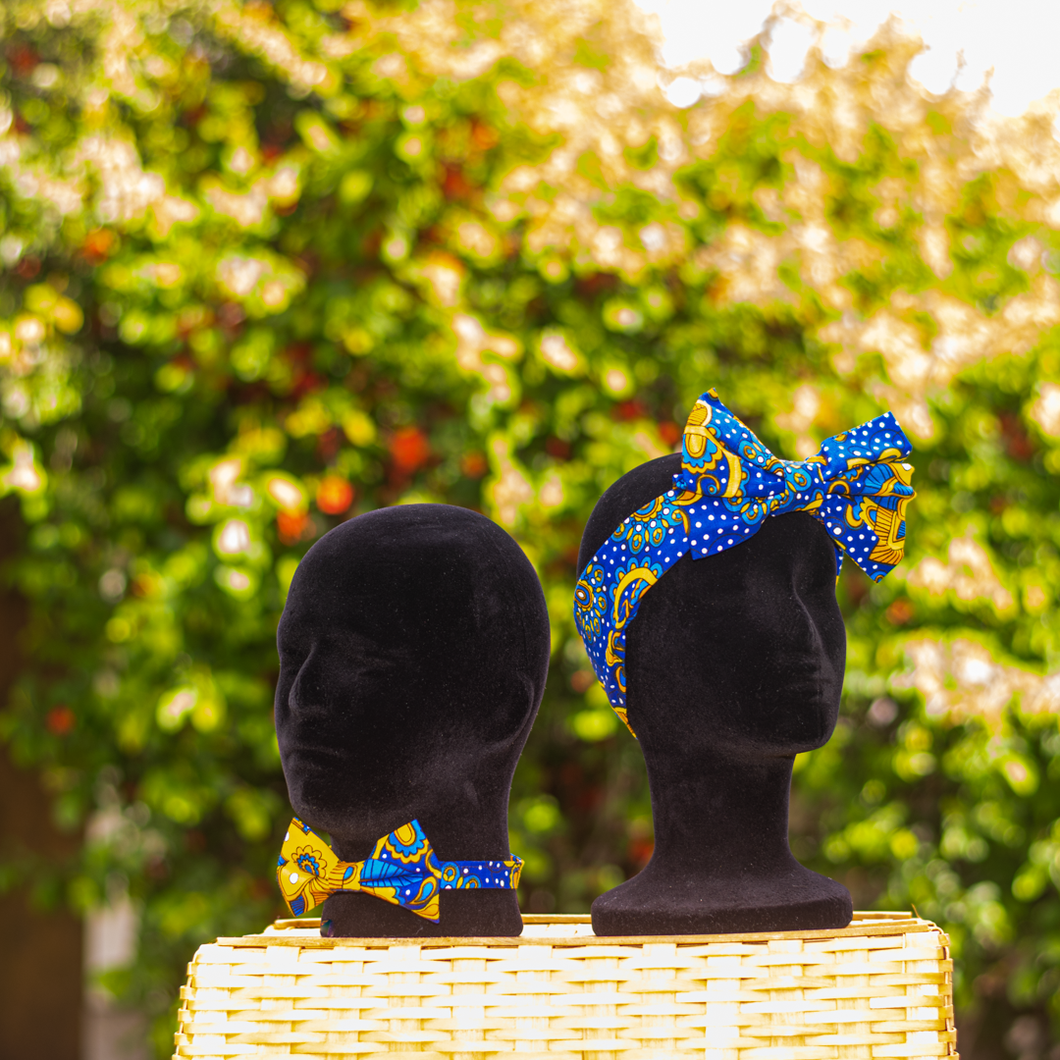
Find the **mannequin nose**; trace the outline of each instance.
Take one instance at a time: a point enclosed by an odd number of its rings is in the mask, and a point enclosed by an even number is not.
[[[302,717],[319,713],[323,715],[328,712],[333,685],[326,677],[328,667],[326,658],[327,652],[320,644],[316,642],[299,668],[288,693],[288,704],[292,711]]]
[[[774,626],[775,644],[784,665],[799,669],[817,669],[824,645],[818,623],[811,606],[796,590],[792,589],[785,607],[778,612]]]
[[[811,605],[801,596],[796,593],[797,608],[796,606],[797,619],[792,625],[801,642],[805,642],[808,648],[816,654],[822,653],[824,644],[818,620]]]

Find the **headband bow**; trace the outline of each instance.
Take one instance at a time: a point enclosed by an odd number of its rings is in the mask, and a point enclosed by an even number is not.
[[[574,618],[596,674],[617,714],[626,725],[626,678],[624,664],[626,633],[645,592],[687,552],[697,559],[731,548],[754,535],[768,516],[795,511],[806,511],[824,524],[836,549],[838,571],[845,553],[876,582],[886,576],[903,557],[905,538],[905,509],[915,493],[910,484],[913,468],[904,461],[912,447],[891,412],[825,441],[816,456],[802,462],[777,459],[746,426],[724,406],[713,389],[699,397],[685,425],[681,471],[674,476],[674,487],[625,519],[588,563],[575,588]]]
[[[523,862],[514,854],[506,861],[469,861],[439,862],[418,821],[413,820],[380,839],[369,858],[356,862],[343,862],[309,826],[294,817],[286,834],[278,864],[277,877],[282,895],[293,916],[298,916],[313,908],[333,893],[363,891],[390,903],[401,906],[424,918],[435,922],[439,921],[439,895],[442,890],[475,889],[516,889]]]

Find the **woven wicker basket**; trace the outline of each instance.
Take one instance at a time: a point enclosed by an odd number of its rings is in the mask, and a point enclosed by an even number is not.
[[[631,1060],[679,1055],[715,1060],[823,1060],[827,1058],[956,1056],[949,940],[934,924],[905,914],[856,913],[852,925],[841,930],[708,936],[594,937],[587,916],[529,916],[521,938],[387,940],[320,938],[317,920],[279,921],[263,934],[218,940],[197,950],[183,989],[176,1058],[280,1057],[363,1060],[412,1052],[436,1060],[512,1060]]]

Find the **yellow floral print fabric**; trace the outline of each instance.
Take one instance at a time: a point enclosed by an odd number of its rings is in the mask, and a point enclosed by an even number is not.
[[[439,896],[441,891],[480,888],[513,890],[517,887],[523,862],[514,854],[504,861],[490,860],[441,862],[437,858],[418,821],[414,820],[400,827],[378,841],[370,857],[362,861],[348,862],[339,859],[324,840],[298,818],[293,818],[285,837],[277,868],[277,878],[282,895],[293,916],[298,916],[312,909],[333,893],[363,891],[390,903],[399,905],[433,922],[439,921]]]

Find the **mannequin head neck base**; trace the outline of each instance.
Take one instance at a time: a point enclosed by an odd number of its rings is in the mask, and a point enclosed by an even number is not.
[[[508,859],[507,807],[512,777],[544,690],[551,647],[547,609],[538,576],[517,543],[494,522],[468,509],[438,504],[412,504],[379,509],[342,523],[315,543],[296,570],[278,632],[280,671],[275,704],[276,728],[289,797],[298,818],[329,837],[336,855],[345,862],[368,858],[379,839],[412,820],[418,820],[439,860]],[[441,893],[439,925],[366,893],[338,893],[324,901],[322,917],[335,937],[520,934],[522,927],[514,891],[485,889]]]
[[[593,902],[593,926],[598,934],[669,934],[840,927],[850,922],[851,899],[844,887],[799,865],[787,846],[788,800],[794,756],[824,745],[837,723],[845,659],[845,627],[835,599],[835,549],[824,527],[806,512],[767,517],[753,536],[714,556],[678,559],[646,592],[626,633],[625,664],[627,720],[641,743],[652,797],[656,850],[641,874]],[[605,492],[587,524],[578,561],[582,569],[629,514],[667,492],[681,463],[679,454],[636,467]]]
[[[503,937],[520,935],[523,927],[516,892],[508,890],[442,891],[439,900],[439,920],[437,924],[408,910],[363,893],[339,893],[327,898],[321,907],[321,934],[330,937],[354,938],[402,937]]]
[[[592,906],[592,924],[597,935],[704,934],[842,927],[849,923],[853,912],[849,893],[838,883],[803,867],[792,855],[787,839],[788,799],[793,757],[763,757],[755,760],[714,755],[701,760],[701,772],[689,776],[681,788],[673,789],[649,769],[656,842],[649,864],[634,878],[596,899]]]

